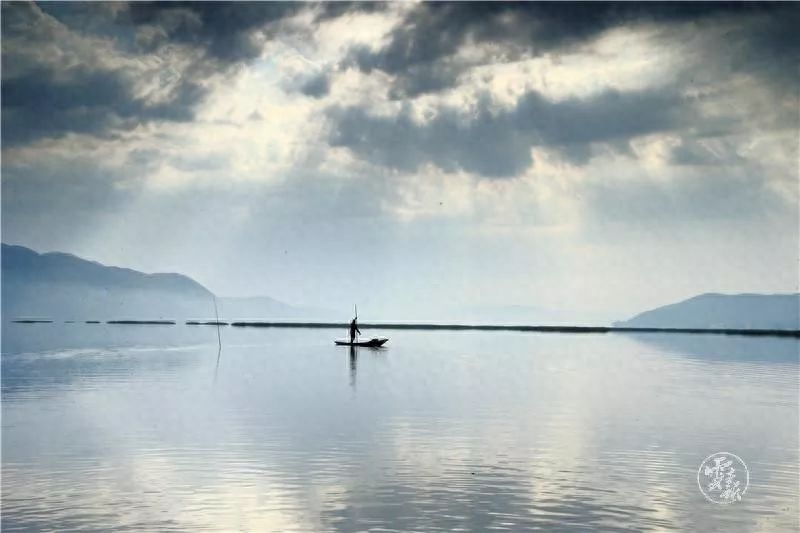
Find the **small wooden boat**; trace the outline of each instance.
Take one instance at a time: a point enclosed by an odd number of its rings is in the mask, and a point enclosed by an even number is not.
[[[386,343],[390,339],[383,337],[377,337],[366,340],[358,340],[351,342],[348,340],[335,340],[335,344],[341,346],[352,346],[375,347],[380,347]]]

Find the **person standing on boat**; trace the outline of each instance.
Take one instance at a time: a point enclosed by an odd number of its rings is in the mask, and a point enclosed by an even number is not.
[[[361,333],[357,326],[357,319],[355,318],[351,321],[350,326],[350,340],[351,344],[353,343],[356,337],[356,334],[360,334]]]

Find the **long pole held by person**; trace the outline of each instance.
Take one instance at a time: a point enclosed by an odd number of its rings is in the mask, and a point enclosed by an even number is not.
[[[354,304],[354,309],[356,325],[355,336],[356,334],[356,341],[358,341],[358,337],[359,331],[357,327],[358,312],[357,311],[357,304]]]

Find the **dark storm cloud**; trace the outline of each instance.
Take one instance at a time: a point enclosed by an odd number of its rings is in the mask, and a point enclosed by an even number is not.
[[[452,59],[465,44],[490,44],[501,47],[485,60],[493,62],[563,50],[589,42],[611,28],[649,23],[660,24],[676,23],[690,20],[698,22],[712,20],[716,17],[738,17],[743,21],[737,38],[746,39],[753,33],[752,50],[756,56],[760,50],[781,54],[784,59],[796,51],[800,40],[796,36],[798,8],[792,5],[733,2],[649,2],[645,3],[563,2],[435,2],[418,4],[391,33],[385,46],[375,51],[363,46],[353,48],[343,64],[355,66],[364,72],[379,70],[396,77],[390,96],[397,98],[410,97],[454,86],[461,71],[472,66],[465,63],[455,69]]]
[[[69,51],[64,32],[33,4],[14,3],[3,5],[2,141],[8,146],[30,143],[43,138],[57,138],[71,132],[101,136],[112,135],[116,132],[133,128],[139,124],[156,121],[185,122],[194,119],[194,109],[204,98],[206,91],[200,84],[188,77],[172,81],[163,98],[153,101],[135,93],[136,73],[128,67],[97,64],[96,57],[82,57]],[[72,20],[88,20],[89,15],[84,4],[78,11],[69,11]],[[63,54],[66,59],[62,62],[53,61],[53,54]],[[99,13],[93,20],[107,17],[108,13]]]
[[[268,24],[295,14],[305,6],[301,3],[283,2],[132,2],[119,16],[119,22],[131,24],[138,27],[147,27],[152,30],[148,39],[140,39],[139,43],[146,49],[151,50],[169,42],[189,45],[202,48],[209,57],[226,62],[243,61],[257,57],[260,52],[257,41],[252,38],[253,31],[264,29]]]
[[[330,79],[329,74],[323,72],[317,74],[303,82],[299,87],[299,91],[307,96],[315,98],[321,98],[327,95],[330,90]]]
[[[42,69],[36,69],[18,77],[2,80],[2,140],[8,145],[18,145],[44,138],[56,138],[71,132],[103,136],[116,130],[129,129],[144,122],[155,121],[183,122],[192,120],[194,107],[203,97],[205,93],[201,87],[187,80],[178,85],[168,100],[158,103],[150,103],[132,94],[130,80],[120,71],[91,71],[76,69],[61,73],[60,79],[55,77],[55,72]]]
[[[389,98],[394,99],[399,99],[416,96],[422,94],[436,92],[455,86],[459,76],[468,66],[442,59],[419,61],[415,59],[407,62],[400,58],[380,55],[381,53],[375,54],[366,46],[353,47],[344,63],[344,67],[354,64],[358,66],[363,73],[370,73],[374,70],[379,70],[396,76],[389,91]]]
[[[119,20],[140,27],[148,27],[152,30],[150,39],[141,39],[139,43],[148,48],[157,47],[167,42],[187,44],[204,49],[208,57],[225,62],[245,61],[257,57],[261,51],[253,37],[253,32],[263,32],[267,37],[276,31],[271,24],[293,16],[304,10],[312,10],[315,21],[324,21],[356,12],[371,12],[386,8],[379,2],[327,2],[321,3],[299,2],[202,2],[133,2],[128,5],[128,10],[120,11]]]
[[[609,91],[590,98],[551,101],[534,91],[526,93],[512,108],[494,111],[489,97],[482,98],[470,112],[460,112],[451,108],[443,108],[432,118],[422,123],[415,120],[407,107],[395,117],[372,116],[359,107],[335,108],[328,112],[333,123],[329,139],[330,145],[348,148],[360,157],[377,164],[410,172],[428,163],[450,172],[462,170],[488,177],[510,177],[520,174],[532,164],[531,147],[542,146],[556,149],[567,159],[576,164],[583,164],[591,157],[591,143],[626,144],[629,138],[678,127],[688,110],[679,96],[668,89],[625,93]]]
[[[758,17],[752,17],[750,23],[742,23],[725,35],[725,38],[713,52],[721,55],[732,70],[753,74],[767,81],[772,89],[780,96],[796,97],[800,78],[800,3],[792,2],[783,4],[776,4],[775,13],[763,13]]]
[[[342,66],[355,66],[367,75],[375,70],[390,75],[389,99],[402,99],[458,87],[461,75],[482,64],[494,64],[549,53],[556,57],[593,41],[607,30],[648,26],[657,42],[666,49],[682,42],[699,44],[694,56],[676,69],[670,87],[630,93],[609,91],[590,98],[550,102],[535,92],[528,92],[511,110],[494,112],[485,97],[469,117],[444,107],[430,121],[419,123],[405,110],[396,117],[374,116],[359,108],[331,109],[331,145],[349,147],[355,154],[374,163],[411,172],[427,162],[447,171],[464,170],[490,177],[516,176],[532,164],[531,147],[542,146],[556,150],[573,165],[589,162],[597,142],[632,156],[628,143],[633,137],[663,131],[677,132],[685,142],[673,151],[671,163],[693,165],[740,161],[734,153],[714,154],[700,144],[701,139],[722,136],[745,124],[733,109],[712,116],[701,113],[699,108],[730,89],[725,86],[737,72],[760,79],[776,100],[796,94],[798,79],[800,9],[797,5],[769,3],[526,3],[506,2],[465,3],[421,3],[410,10],[379,49],[360,46],[351,49]],[[796,128],[795,115],[762,108],[759,122]],[[696,85],[710,90],[714,97],[682,98]],[[469,45],[471,54],[458,54]]]
[[[230,3],[226,2],[136,2],[128,4],[88,3],[46,3],[42,5],[15,2],[3,4],[2,30],[3,34],[2,133],[6,146],[28,143],[44,138],[57,138],[71,132],[103,136],[153,121],[192,121],[197,104],[202,102],[208,90],[203,83],[212,73],[226,73],[227,69],[258,56],[261,50],[254,36],[258,31],[269,37],[269,25],[306,9],[315,10],[319,18],[330,18],[362,8],[357,3],[333,7],[285,2]],[[158,54],[164,61],[163,74],[169,77],[170,93],[155,104],[133,91],[140,74],[132,70],[99,65],[96,58],[89,55],[85,46],[62,63],[53,61],[53,54],[63,54],[66,38],[80,39],[88,36],[104,38],[110,47],[104,53],[126,54],[129,59],[144,54]],[[169,53],[181,53],[167,48],[174,44],[185,45],[201,57],[178,71],[171,71]],[[311,96],[322,97],[328,93],[327,77],[316,77],[298,89]]]

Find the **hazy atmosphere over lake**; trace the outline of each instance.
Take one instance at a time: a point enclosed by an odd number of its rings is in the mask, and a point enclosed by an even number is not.
[[[222,296],[267,295],[289,303],[349,312],[354,301],[373,316],[392,319],[437,315],[453,308],[535,306],[584,322],[607,321],[706,292],[796,293],[798,278],[798,4],[657,3],[639,4],[403,4],[9,3],[2,7],[2,241],[44,251],[58,251],[147,272],[180,272]]]
[[[10,2],[2,2],[2,148],[0,530],[9,531],[405,532],[410,531],[675,531],[800,532],[800,3],[658,2]]]

